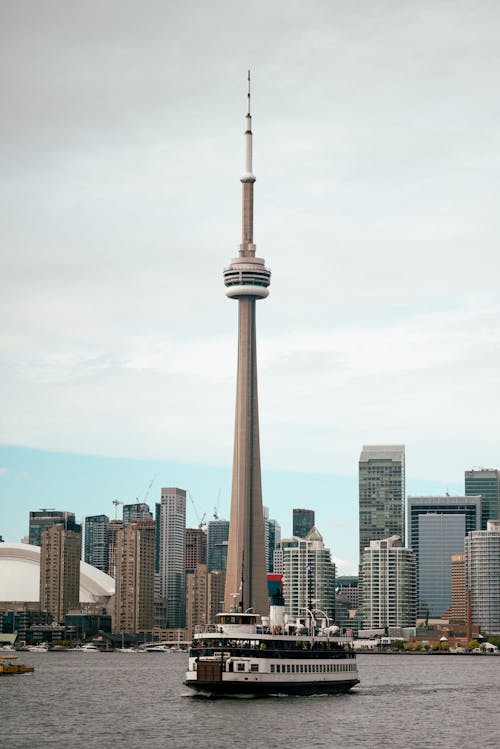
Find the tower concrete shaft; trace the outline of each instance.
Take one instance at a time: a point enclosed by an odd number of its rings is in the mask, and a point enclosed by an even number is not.
[[[246,150],[245,171],[241,179],[243,187],[242,241],[237,258],[232,259],[230,265],[224,272],[227,297],[238,299],[239,310],[238,337],[238,352],[232,492],[225,593],[225,610],[236,608],[244,611],[250,608],[256,613],[267,614],[269,609],[267,588],[264,523],[262,501],[257,386],[256,327],[256,299],[267,297],[270,280],[270,271],[265,266],[263,259],[255,257],[255,245],[253,241],[253,188],[255,180],[252,169],[252,135],[250,105],[250,77],[249,73],[248,107],[245,135]]]

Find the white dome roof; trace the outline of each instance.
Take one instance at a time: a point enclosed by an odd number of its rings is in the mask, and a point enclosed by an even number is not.
[[[40,547],[27,544],[1,542],[0,547],[0,602],[39,602]],[[99,599],[112,597],[115,591],[115,580],[108,575],[81,560],[80,565],[80,603],[94,603]]]

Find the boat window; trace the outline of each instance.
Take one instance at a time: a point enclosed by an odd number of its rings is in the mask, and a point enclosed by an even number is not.
[[[290,664],[287,664],[287,673],[290,673],[291,669]]]
[[[245,664],[243,663],[238,663],[237,666],[238,667],[237,670],[241,672],[245,670]]]
[[[270,666],[270,672],[273,673],[275,672],[275,666],[276,665],[272,664]]]
[[[251,664],[250,668],[251,672],[258,672],[259,668],[258,663],[251,663]]]

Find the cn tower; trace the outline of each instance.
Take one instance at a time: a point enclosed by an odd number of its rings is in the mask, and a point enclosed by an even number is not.
[[[267,586],[260,458],[257,382],[256,335],[256,300],[267,297],[271,274],[263,259],[257,257],[253,236],[254,175],[252,165],[252,126],[249,70],[245,138],[245,170],[242,176],[242,239],[237,257],[232,259],[223,273],[227,296],[238,301],[238,353],[232,491],[225,592],[225,610],[249,610],[265,616],[269,610]]]

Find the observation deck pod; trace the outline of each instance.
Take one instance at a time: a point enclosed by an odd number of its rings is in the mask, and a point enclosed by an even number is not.
[[[263,258],[249,257],[240,257],[232,259],[229,266],[224,271],[224,283],[226,287],[226,296],[230,298],[252,297],[257,298],[263,298],[267,297],[269,293],[267,288],[270,284],[271,273],[270,269],[266,267]]]

